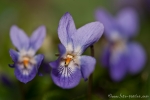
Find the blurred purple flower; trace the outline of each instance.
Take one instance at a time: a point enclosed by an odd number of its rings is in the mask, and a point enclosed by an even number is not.
[[[129,42],[128,39],[136,35],[137,35],[138,29],[138,19],[137,15],[135,11],[129,8],[127,8],[119,12],[119,14],[114,18],[107,12],[103,9],[98,9],[96,12],[96,19],[104,24],[105,30],[104,34],[109,42],[104,49],[101,60],[102,60],[102,64],[105,66],[108,66],[110,73],[111,78],[115,81],[120,81],[128,72],[132,74],[135,74],[142,70],[142,69],[144,66],[146,59],[146,57],[145,52],[140,44],[133,42]]]
[[[4,85],[11,88],[11,86],[12,88],[14,84],[13,83],[9,78],[8,76],[2,73],[1,72],[0,79],[1,81],[3,85]]]
[[[52,68],[51,76],[55,84],[62,88],[72,88],[79,84],[80,80],[82,77],[86,80],[93,71],[94,70],[96,61],[95,58],[94,58],[90,56],[81,56],[81,55],[85,50],[87,48],[92,45],[99,40],[103,33],[104,29],[103,25],[99,22],[92,22],[83,26],[82,28],[76,29],[74,22],[71,15],[68,13],[66,13],[61,19],[59,23],[58,31],[58,35],[60,40],[62,44],[59,45],[59,50],[60,54],[59,58],[55,61],[50,63],[50,65]]]
[[[39,69],[38,75],[41,76],[48,74],[48,76],[51,71],[51,69],[49,63],[50,62],[48,62],[44,60],[43,60],[41,64],[41,67]]]
[[[39,28],[35,30],[30,38],[26,35],[24,31],[20,29],[16,26],[12,26],[10,30],[10,37],[13,44],[16,48],[17,48],[18,52],[14,50],[10,49],[9,53],[14,63],[15,64],[13,64],[9,66],[15,68],[15,75],[18,80],[24,83],[26,83],[30,81],[35,77],[37,73],[41,63],[43,59],[43,54],[35,55],[36,51],[40,48],[42,44],[46,34],[46,30],[44,26],[40,26]]]
[[[141,8],[144,6],[142,6],[144,1],[146,0],[135,0],[137,1],[133,0],[113,0],[114,8],[115,6],[118,10],[120,8],[131,7],[138,10],[139,13],[139,9],[141,12]]]

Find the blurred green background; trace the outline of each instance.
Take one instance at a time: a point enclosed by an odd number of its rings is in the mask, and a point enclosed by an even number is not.
[[[9,64],[13,63],[9,55],[9,49],[14,47],[11,42],[9,35],[10,27],[15,24],[22,29],[30,36],[33,31],[40,25],[45,25],[47,29],[47,36],[42,46],[38,52],[45,55],[45,61],[49,62],[56,60],[55,53],[58,53],[57,46],[60,42],[57,35],[57,30],[59,21],[65,12],[70,12],[74,19],[77,28],[78,28],[89,22],[95,21],[94,13],[97,8],[102,7],[106,9],[113,14],[117,13],[119,10],[128,6],[132,7],[137,10],[140,18],[140,29],[139,33],[137,37],[133,38],[133,41],[136,41],[143,45],[147,55],[147,62],[143,70],[138,74],[133,76],[127,75],[122,81],[117,83],[112,81],[109,76],[108,70],[102,67],[99,59],[102,49],[103,41],[102,37],[99,42],[95,44],[95,54],[97,61],[96,68],[93,75],[92,96],[92,100],[112,100],[108,96],[109,94],[116,95],[124,94],[125,95],[148,95],[149,98],[144,98],[139,100],[146,100],[150,99],[150,76],[149,77],[150,69],[150,65],[149,61],[150,53],[150,4],[148,4],[148,0],[88,0],[1,0],[0,3],[0,60],[1,58],[0,65],[0,100],[87,100],[87,89],[88,81],[84,82],[83,78],[80,83],[77,87],[68,90],[62,89],[56,86],[52,81],[50,74],[45,74],[41,77],[37,75],[32,81],[26,84],[21,83],[15,78],[14,73],[14,69],[8,67],[8,63]],[[90,56],[90,48],[84,53]],[[132,100],[137,100],[137,98],[133,98]],[[129,98],[123,99],[128,100]]]

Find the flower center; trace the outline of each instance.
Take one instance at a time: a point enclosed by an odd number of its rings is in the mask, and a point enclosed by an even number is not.
[[[28,57],[24,57],[23,60],[23,64],[25,68],[26,66],[26,69],[29,64],[30,58]]]
[[[123,40],[119,40],[115,41],[114,44],[113,42],[111,47],[112,51],[124,51],[126,47],[126,42]]]
[[[68,54],[66,58],[65,59],[65,66],[68,66],[71,61],[73,60],[73,56]]]

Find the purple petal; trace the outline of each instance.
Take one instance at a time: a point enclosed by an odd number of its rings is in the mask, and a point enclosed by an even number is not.
[[[72,36],[70,35],[73,35],[76,31],[76,29],[73,18],[72,17],[69,13],[65,13],[61,19],[60,20],[58,30],[58,35],[61,42],[66,48],[68,44],[68,43],[72,43],[72,41],[70,37]]]
[[[111,67],[110,70],[110,75],[113,81],[119,82],[120,81],[124,78],[127,72],[127,70],[128,69],[124,68],[128,66],[120,66],[120,67],[118,66],[123,64],[119,64],[117,65],[115,66],[117,67]],[[119,63],[121,63],[120,61]]]
[[[100,22],[92,22],[90,23],[85,25],[78,29],[76,33],[72,35],[72,37],[75,50],[76,48],[75,52],[79,53],[77,54],[82,54],[84,50],[88,47],[92,45],[99,40],[103,33],[104,29],[103,23],[102,25]]]
[[[35,56],[35,60],[37,61],[37,65],[36,63],[38,70],[43,60],[44,56],[41,54],[39,54]]]
[[[88,56],[81,56],[80,61],[81,70],[82,76],[84,79],[85,80],[87,80],[90,75],[90,73],[91,75],[94,70],[96,62],[95,58]]]
[[[40,55],[36,55],[35,58],[37,62],[36,66],[39,70],[39,66],[40,67],[44,57],[42,54],[38,54]],[[39,76],[43,76],[43,75],[38,69],[38,74]],[[44,65],[44,67],[45,67],[45,66]]]
[[[26,83],[30,81],[35,77],[38,72],[38,70],[40,66],[43,59],[43,55],[42,54],[38,54],[40,55],[35,56],[35,61],[36,59],[37,64],[33,66],[28,66],[31,68],[25,69],[26,68],[21,69],[22,66],[23,68],[23,66],[16,64],[15,67],[15,75],[18,80],[24,83]],[[26,70],[27,70],[28,74],[28,76],[26,73],[26,75],[22,73]]]
[[[104,67],[108,67],[109,65],[110,52],[110,51],[109,47],[105,47],[103,51],[102,52],[101,59],[100,59],[102,64]]]
[[[10,49],[9,52],[11,57],[14,62],[17,62],[18,61],[18,57],[19,55],[17,54],[19,53],[14,50]]]
[[[63,44],[59,44],[58,47],[60,55],[64,55],[62,54],[66,53],[66,49]]]
[[[103,23],[104,27],[105,27],[104,31],[107,38],[110,38],[111,34],[112,34],[117,31],[118,31],[118,26],[115,20],[106,10],[102,9],[97,9],[99,10],[96,10],[95,14],[96,20],[101,21],[99,22]]]
[[[37,28],[33,33],[30,39],[30,48],[34,49],[36,51],[40,48],[45,38],[46,34],[46,30],[45,26],[41,26]]]
[[[38,72],[38,76],[42,76],[44,75],[40,72]]]
[[[18,50],[24,49],[28,49],[29,45],[29,38],[28,37],[23,30],[19,29],[18,27],[14,25],[14,26],[11,27],[10,32],[10,37],[13,44]]]
[[[66,66],[68,67],[62,66],[58,66],[54,68],[52,68],[51,76],[55,84],[60,87],[66,89],[72,88],[79,84],[81,77],[82,77],[81,72],[79,66],[78,66],[71,64],[71,66]]]
[[[44,60],[41,64],[41,66],[38,73],[40,76],[42,73],[42,77],[44,74],[48,74],[52,71],[51,70],[49,63],[48,63],[45,61]]]
[[[49,64],[51,67],[52,68],[57,68],[59,66],[60,58],[58,58],[58,59],[49,63]]]
[[[32,66],[32,67],[29,74],[28,75],[24,75],[23,72],[24,71],[19,69],[20,66],[19,65],[15,65],[15,75],[18,80],[24,83],[26,83],[30,81],[36,76],[38,68],[37,70],[36,66]]]
[[[126,52],[121,52],[123,53],[118,53],[117,55],[117,53],[113,56],[116,56],[116,59],[114,58],[113,57],[111,61],[110,59],[110,75],[112,79],[112,80],[117,81],[121,81],[125,76],[127,72],[128,66],[128,54],[127,56]]]
[[[52,69],[51,76],[55,84],[60,87],[66,89],[72,88],[78,85],[80,81],[81,77],[81,71],[78,69],[77,68],[76,72],[72,73],[70,77],[61,76],[59,73],[60,72],[56,69]],[[66,72],[70,70],[66,68],[63,70],[66,70]]]
[[[130,60],[129,65],[129,71],[131,74],[135,74],[141,71],[144,66],[146,62],[146,55],[144,50],[140,44],[136,43],[130,43],[129,46],[129,62]]]
[[[53,68],[57,68],[59,65],[59,63],[61,59],[62,58],[59,58],[55,61],[53,61],[48,64]],[[60,57],[66,52],[66,49],[63,44],[59,44],[58,47],[60,53]]]
[[[117,17],[117,21],[119,24],[119,25],[122,29],[124,34],[128,37],[130,37],[136,35],[138,31],[139,27],[138,16],[136,12],[132,9],[130,8],[125,8],[127,9],[123,9],[122,12],[121,10]]]
[[[3,74],[0,75],[0,80],[3,85],[8,87],[12,88],[13,84],[14,85],[12,81],[11,79],[10,81],[10,79],[7,75]]]

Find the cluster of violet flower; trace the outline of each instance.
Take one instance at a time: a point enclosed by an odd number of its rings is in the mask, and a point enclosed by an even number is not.
[[[132,43],[128,42],[128,38],[135,35],[137,32],[138,27],[136,15],[133,11],[128,9],[123,11],[119,13],[118,17],[115,19],[110,16],[107,12],[102,9],[96,11],[96,17],[99,21],[89,23],[85,25],[78,29],[76,29],[73,18],[68,12],[64,14],[60,20],[58,28],[58,36],[61,42],[58,46],[59,52],[60,53],[58,59],[48,64],[51,66],[51,76],[54,83],[58,86],[65,89],[74,87],[78,85],[81,79],[87,80],[90,75],[94,70],[96,62],[95,58],[90,56],[82,55],[84,51],[98,41],[104,32],[106,37],[109,42],[106,46],[102,56],[102,64],[109,67],[110,72],[110,76],[116,81],[120,80],[124,77],[127,72],[135,73],[139,72],[142,68],[145,62],[145,55],[144,51],[140,45],[136,43]],[[46,30],[45,26],[41,26],[36,29],[30,37],[27,36],[23,30],[14,25],[10,30],[10,37],[13,44],[17,50],[10,49],[9,53],[14,63],[9,65],[10,67],[14,68],[14,73],[17,79],[22,82],[26,83],[30,81],[35,77],[38,72],[39,68],[40,67],[44,57],[44,55],[40,54],[36,55],[37,50],[41,47],[46,35]],[[105,32],[103,31],[105,26]]]
[[[112,17],[107,11],[103,9],[99,9],[97,10],[95,15],[97,20],[98,20],[104,24],[105,30],[104,34],[108,42],[105,46],[102,53],[101,59],[102,65],[108,68],[110,73],[110,77],[115,81],[121,81],[125,76],[128,73],[133,74],[131,75],[139,73],[142,69],[143,68],[146,61],[146,55],[144,50],[140,44],[136,42],[130,42],[130,38],[131,38],[137,35],[139,27],[139,19],[137,13],[133,9],[129,8],[125,8],[119,12],[115,18]]]

